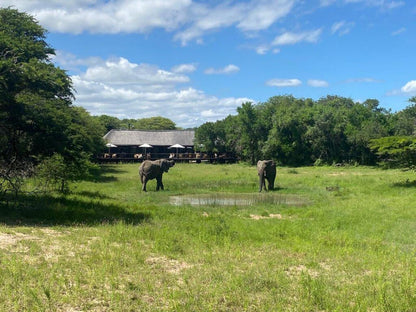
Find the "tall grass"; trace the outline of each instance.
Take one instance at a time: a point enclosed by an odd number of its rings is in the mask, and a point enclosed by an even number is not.
[[[243,164],[221,165],[197,164],[176,164],[164,177],[165,191],[155,192],[156,181],[149,181],[147,194],[139,190],[138,165],[107,165],[91,180],[71,185],[72,192],[64,196],[57,194],[25,196],[17,204],[0,205],[0,310],[9,311],[414,311],[416,307],[416,213],[415,196],[416,186],[414,173],[363,167],[340,167],[277,168],[277,191],[259,195],[256,168]],[[245,198],[253,196],[260,199],[251,205],[192,204],[172,205],[169,198],[182,195]],[[300,199],[303,204],[276,203],[275,196]]]

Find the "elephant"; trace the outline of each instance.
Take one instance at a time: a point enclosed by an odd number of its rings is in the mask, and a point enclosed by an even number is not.
[[[269,190],[273,190],[274,188],[274,183],[276,175],[276,163],[272,160],[259,160],[257,163],[257,169],[259,177],[259,192],[261,192],[263,188],[263,186],[266,191]],[[269,181],[268,182],[268,188],[266,188],[265,180]]]
[[[146,185],[149,180],[156,179],[157,183],[156,192],[160,189],[164,189],[162,178],[164,172],[168,172],[171,167],[175,164],[173,160],[160,159],[155,161],[147,160],[143,161],[139,168],[139,173],[142,185],[142,191],[146,192]]]

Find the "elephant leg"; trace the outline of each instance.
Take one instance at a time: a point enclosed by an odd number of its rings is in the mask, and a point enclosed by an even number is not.
[[[274,188],[273,181],[270,177],[268,180],[268,190],[273,190]]]
[[[146,189],[147,179],[146,177],[142,177],[142,191],[146,192],[147,191]]]
[[[162,180],[162,176],[161,176],[157,178],[157,186],[156,190],[160,190],[158,189],[164,190],[164,188]]]
[[[259,179],[259,192],[261,192],[264,186],[265,191],[266,189],[267,191],[265,183],[265,179],[264,176],[260,176]]]

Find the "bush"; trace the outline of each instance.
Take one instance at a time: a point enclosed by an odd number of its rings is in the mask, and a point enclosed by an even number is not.
[[[3,199],[7,193],[12,193],[16,197],[20,190],[23,184],[25,178],[29,176],[33,173],[33,167],[30,162],[13,159],[11,161],[7,162],[0,161],[0,199]]]
[[[82,159],[75,162],[68,162],[61,154],[54,154],[53,156],[46,158],[37,166],[36,175],[40,180],[45,189],[49,189],[51,188],[62,193],[67,193],[69,190],[69,182],[72,181],[79,180],[88,176],[89,172],[94,166],[88,159]]]
[[[379,159],[384,166],[389,167],[397,167],[414,168],[416,165],[416,137],[412,136],[392,136],[388,137],[384,137],[379,139],[375,139],[370,141],[370,147],[372,151],[376,153]]]

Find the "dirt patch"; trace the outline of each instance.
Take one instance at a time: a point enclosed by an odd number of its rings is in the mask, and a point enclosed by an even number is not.
[[[344,172],[337,172],[335,173],[329,173],[328,176],[343,176],[347,174]]]
[[[26,240],[39,240],[39,237],[34,236],[26,234],[20,233],[9,234],[5,233],[0,233],[0,247],[1,249],[5,249],[10,251],[20,242]]]
[[[160,268],[165,271],[172,274],[179,274],[182,270],[187,269],[193,267],[193,265],[173,259],[169,259],[164,256],[155,257],[157,256],[153,257],[149,257],[144,261],[149,265],[154,268]]]
[[[317,278],[319,276],[319,272],[316,271],[308,268],[304,265],[297,265],[299,266],[294,266],[290,267],[286,270],[286,274],[290,277],[298,277],[302,275],[303,274],[307,274],[311,277],[313,278]]]
[[[22,259],[29,263],[36,263],[38,260],[51,262],[58,261],[61,256],[69,257],[76,254],[61,244],[58,238],[64,234],[64,233],[48,228],[43,228],[30,232],[30,234],[16,232],[14,233],[0,233],[0,248],[11,253],[22,253]],[[36,252],[30,253],[33,247]]]
[[[280,214],[270,214],[267,216],[262,216],[258,215],[250,214],[250,218],[255,220],[268,219],[283,219],[282,215]]]

